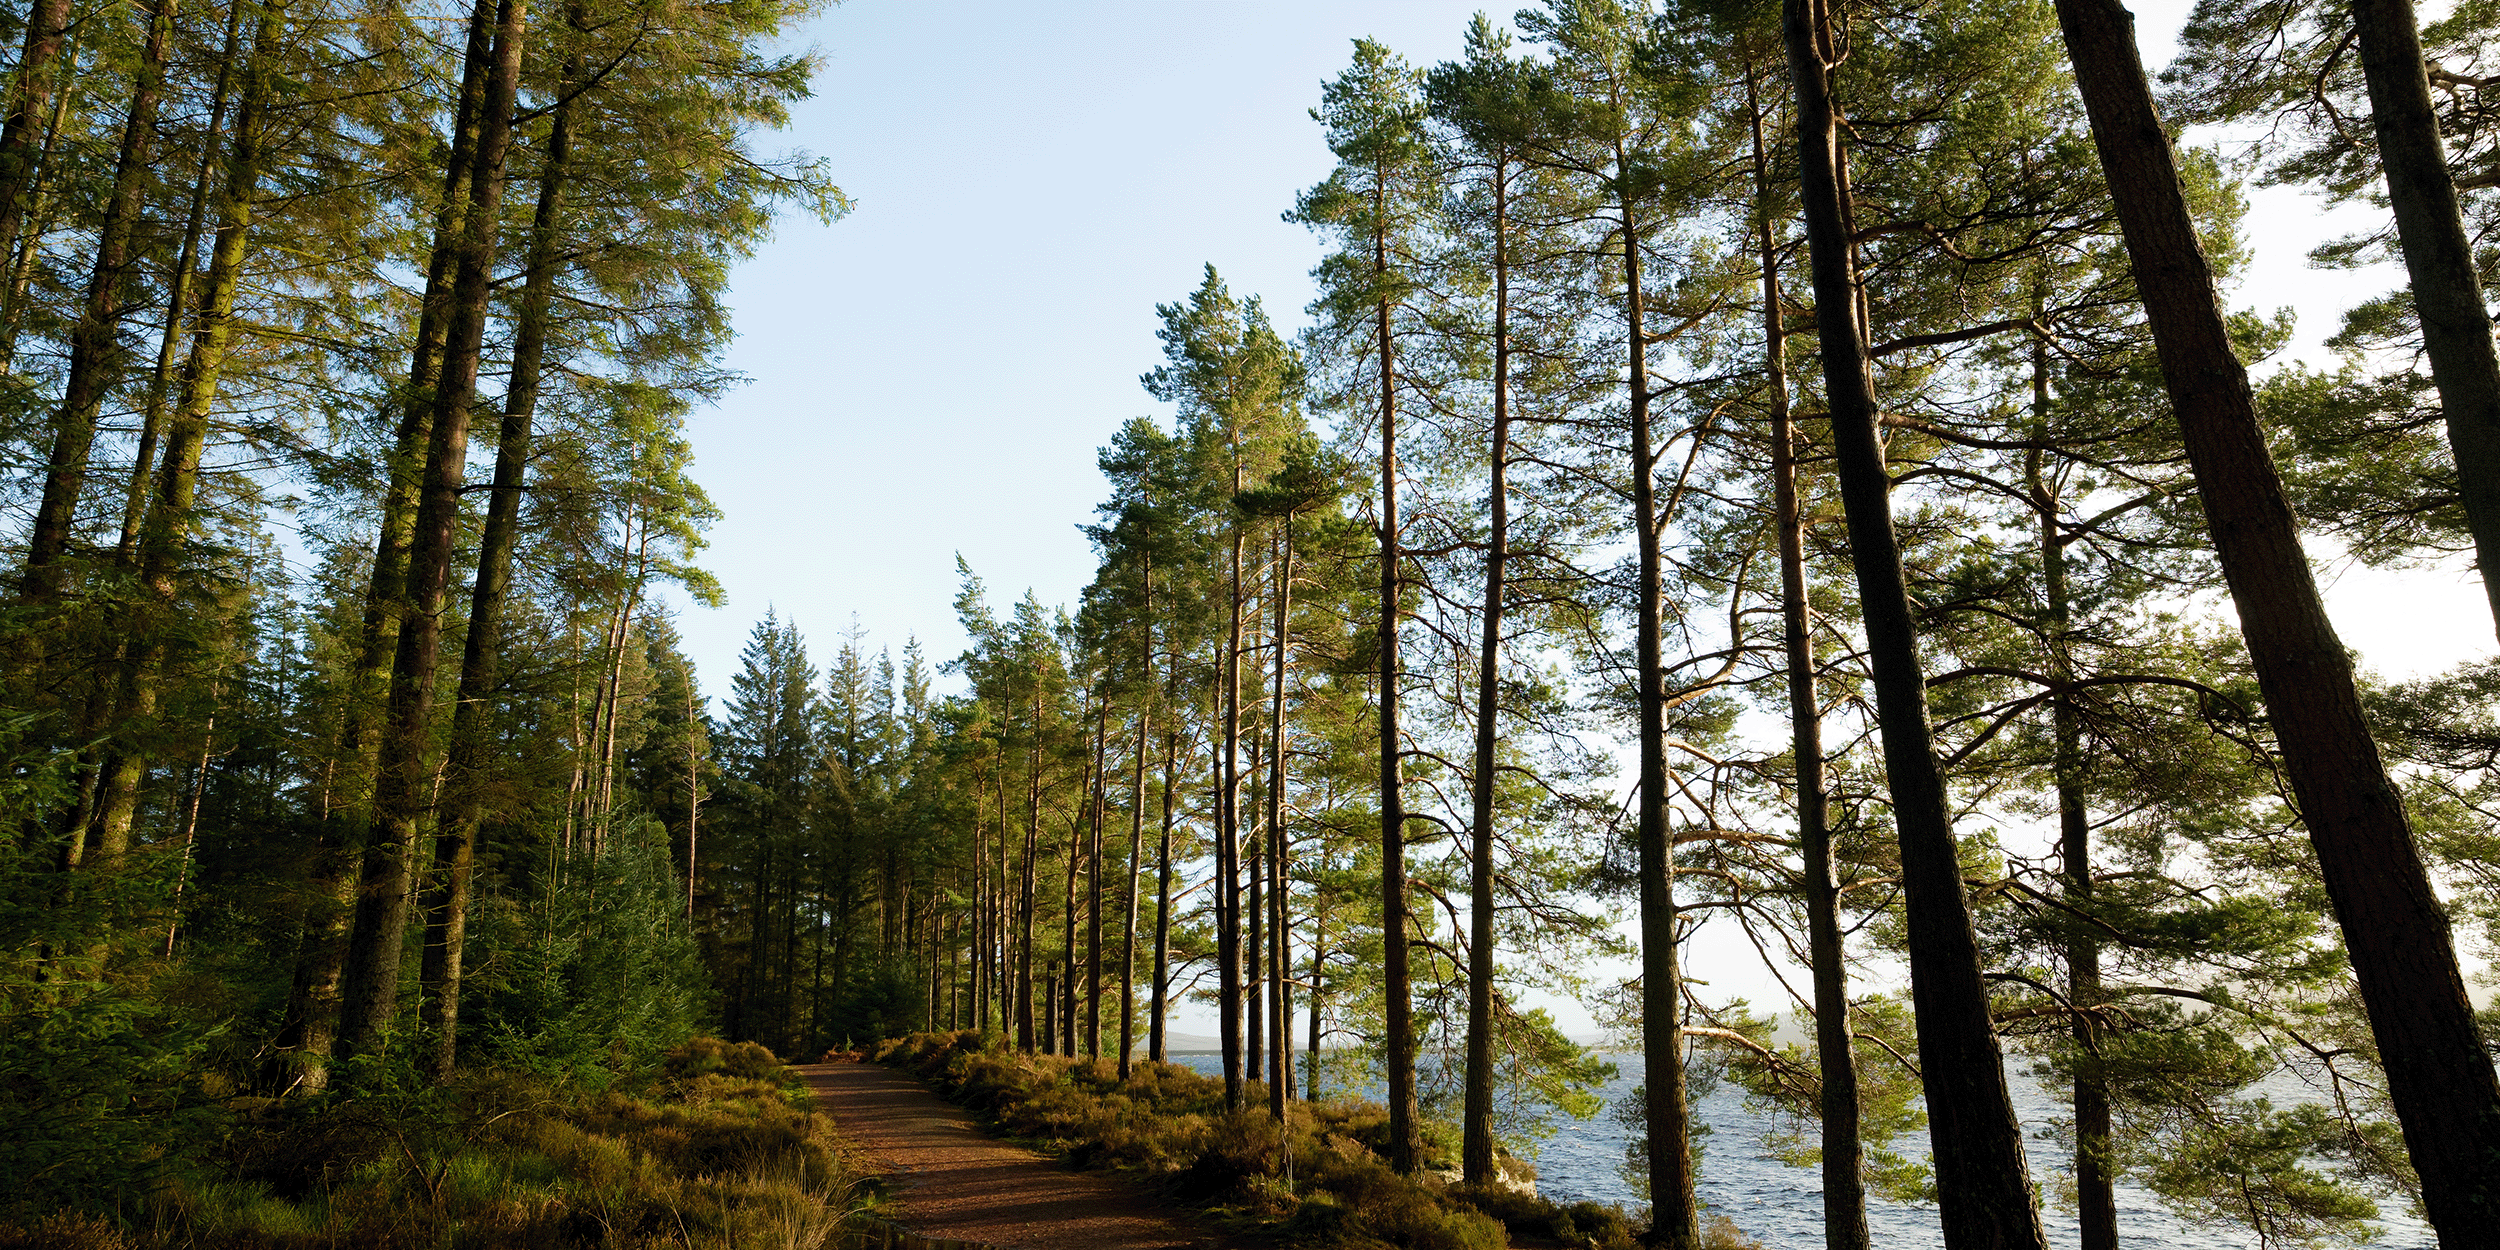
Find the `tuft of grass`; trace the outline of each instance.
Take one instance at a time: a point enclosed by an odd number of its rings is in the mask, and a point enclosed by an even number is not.
[[[1387,1114],[1380,1105],[1347,1098],[1291,1103],[1283,1125],[1265,1111],[1263,1094],[1252,1093],[1241,1111],[1224,1110],[1222,1082],[1176,1065],[1137,1062],[1125,1083],[1112,1062],[1017,1054],[976,1032],[917,1034],[879,1044],[875,1059],[920,1075],[960,1104],[991,1116],[1006,1132],[1061,1155],[1077,1167],[1125,1170],[1237,1227],[1272,1235],[1280,1244],[1347,1248],[1400,1247],[1406,1250],[1502,1250],[1516,1237],[1533,1243],[1626,1250],[1635,1244],[1634,1228],[1620,1209],[1584,1203],[1568,1207],[1513,1190],[1474,1191],[1447,1184],[1434,1172],[1454,1161],[1428,1156],[1419,1175],[1400,1175],[1386,1166]]]

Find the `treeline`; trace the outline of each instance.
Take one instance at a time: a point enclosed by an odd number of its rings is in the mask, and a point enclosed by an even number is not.
[[[1290,339],[1215,274],[1160,312],[1164,362],[1141,380],[1171,418],[1130,421],[1103,451],[1097,575],[1073,609],[998,605],[964,568],[962,693],[940,698],[916,653],[897,677],[851,638],[821,689],[786,625],[758,629],[724,733],[722,790],[744,806],[715,878],[724,1005],[745,1035],[810,1045],[922,1027],[995,1029],[1025,1050],[1159,1060],[1178,998],[1215,1009],[1228,1102],[1272,1111],[1335,1087],[1322,1047],[1351,1045],[1385,1081],[1390,1161],[1407,1170],[1451,1154],[1474,1184],[1556,1111],[1590,1114],[1602,1069],[1527,1004],[1531,990],[1587,994],[1640,1042],[1646,1079],[1630,1115],[1655,1245],[1697,1245],[1691,1082],[1723,1071],[1794,1120],[1776,1149],[1822,1171],[1829,1245],[1864,1247],[1868,1194],[1934,1198],[1953,1247],[2043,1245],[2032,1159],[2008,1097],[2005,1060],[2027,1060],[2069,1103],[2063,1151],[2087,1248],[2114,1247],[2119,1178],[2274,1245],[2363,1236],[2381,1201],[2418,1205],[2448,1247],[2491,1244],[2500,1128],[2490,1020],[2469,1005],[2454,922],[2492,938],[2489,675],[2480,665],[2402,689],[2365,686],[2325,617],[2303,543],[2403,566],[2485,549],[2478,414],[2494,372],[2477,243],[2490,226],[2480,8],[2420,29],[2404,4],[2205,3],[2157,93],[2115,3],[1722,4],[1555,0],[1503,29],[1479,18],[1458,61],[1420,68],[1365,40],[1313,110],[1339,165],[1289,209],[1328,243],[1309,331]],[[2239,163],[2171,140],[2164,118],[2245,124],[2263,177],[2395,208],[2393,227],[2322,248],[2326,264],[2403,258],[2412,284],[2347,316],[2338,371],[2246,372],[2289,338],[2288,319],[2226,312],[2222,283],[2245,262]],[[1683,975],[1678,945],[1702,923],[1737,929],[1793,980],[1783,1004],[1734,1002]],[[1639,976],[1594,987],[1581,970],[1637,917]],[[1877,993],[1869,961],[1909,971],[1906,994]],[[1897,1147],[1924,1128],[1933,1170]],[[1785,1010],[1814,1040],[1779,1043]]]
[[[683,416],[727,384],[725,278],[785,207],[834,217],[847,205],[814,162],[763,148],[815,67],[781,43],[806,4],[487,0],[450,7],[260,0],[85,5],[39,0],[0,16],[11,64],[0,139],[0,439],[6,448],[11,577],[0,619],[7,809],[0,823],[0,1077],[14,1209],[135,1201],[135,1183],[215,1138],[233,1099],[445,1079],[461,1061],[582,1076],[635,1070],[707,1016],[684,883],[708,748],[697,683],[652,595],[665,584],[717,596],[692,559],[714,510],[689,476]]]

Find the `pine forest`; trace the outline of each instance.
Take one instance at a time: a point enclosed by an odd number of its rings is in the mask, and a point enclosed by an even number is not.
[[[1353,38],[1285,127],[1330,166],[1267,202],[1318,254],[1307,309],[1273,308],[1218,269],[1172,273],[1130,419],[1103,413],[1093,514],[1018,518],[1090,542],[1093,577],[1066,603],[1000,589],[1026,573],[955,558],[960,652],[752,605],[735,670],[698,673],[686,621],[725,608],[691,421],[736,390],[732,277],[796,223],[848,228],[844,168],[791,120],[841,55],[845,17],[815,0],[25,0],[0,15],[0,493],[0,1247],[845,1246],[865,1227],[924,1231],[824,1082],[881,1061],[1027,1144],[1151,1191],[1228,1246],[2096,1249],[2149,1244],[2137,1207],[2222,1246],[2500,1248],[2500,662],[2485,654],[2388,680],[2340,640],[2317,569],[2331,559],[2421,577],[2500,565],[2500,7],[2487,0],[2196,0],[2165,67],[2118,0],[1569,0],[1466,21],[1449,60]],[[2312,263],[2400,275],[2353,309],[2243,307],[2261,188],[2358,212]],[[1035,313],[993,256],[961,294],[956,385],[1001,386],[975,342]],[[1710,1196],[1717,1170],[1789,1174],[1820,1206],[1775,1228]],[[1605,1131],[1604,1204],[1557,1180],[1548,1148]],[[1777,996],[1726,990],[1691,962],[1701,940],[1744,950]],[[2301,316],[2328,325],[2332,366],[2279,359]]]

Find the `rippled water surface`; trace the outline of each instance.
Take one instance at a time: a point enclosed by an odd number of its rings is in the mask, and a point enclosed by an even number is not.
[[[1760,1141],[1773,1124],[1748,1110],[1741,1091],[1725,1085],[1695,1105],[1699,1118],[1712,1127],[1697,1188],[1701,1202],[1774,1250],[1814,1247],[1822,1241],[1819,1179],[1813,1169],[1789,1167],[1768,1156]],[[1568,1122],[1542,1145],[1535,1160],[1540,1193],[1561,1201],[1592,1200],[1638,1206],[1620,1173],[1629,1131],[1607,1115],[1588,1122]],[[2117,1192],[2121,1244],[2176,1250],[2241,1250],[2258,1244],[2243,1228],[2191,1226],[2170,1213],[2149,1192],[2122,1183]],[[1873,1244],[1888,1250],[1940,1250],[1943,1242],[1935,1208],[1871,1199],[1868,1215]],[[2034,1139],[2033,1169],[2044,1186],[2064,1168],[2060,1148],[2043,1136],[2060,1107],[2038,1084],[2017,1072],[2012,1076],[2016,1109]],[[2375,1250],[2433,1250],[2436,1242],[2426,1227],[2397,1215],[2369,1245]],[[1604,1090],[1610,1108],[1642,1083],[1639,1055],[1615,1054],[1619,1077]],[[2079,1236],[2071,1214],[2044,1210],[2051,1246],[2076,1246]],[[1175,1061],[1212,1075],[1221,1071],[1219,1056],[1209,1054],[1174,1055]],[[1900,1143],[1910,1152],[1924,1156],[1924,1138]]]

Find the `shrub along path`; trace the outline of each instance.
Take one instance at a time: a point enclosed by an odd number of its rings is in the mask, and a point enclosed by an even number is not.
[[[822,1107],[834,1116],[838,1137],[873,1160],[874,1171],[899,1183],[900,1223],[921,1236],[979,1242],[1021,1250],[1195,1250],[1224,1244],[1115,1178],[1072,1171],[1054,1160],[986,1136],[967,1113],[939,1098],[917,1079],[877,1064],[842,1062],[796,1066]]]

